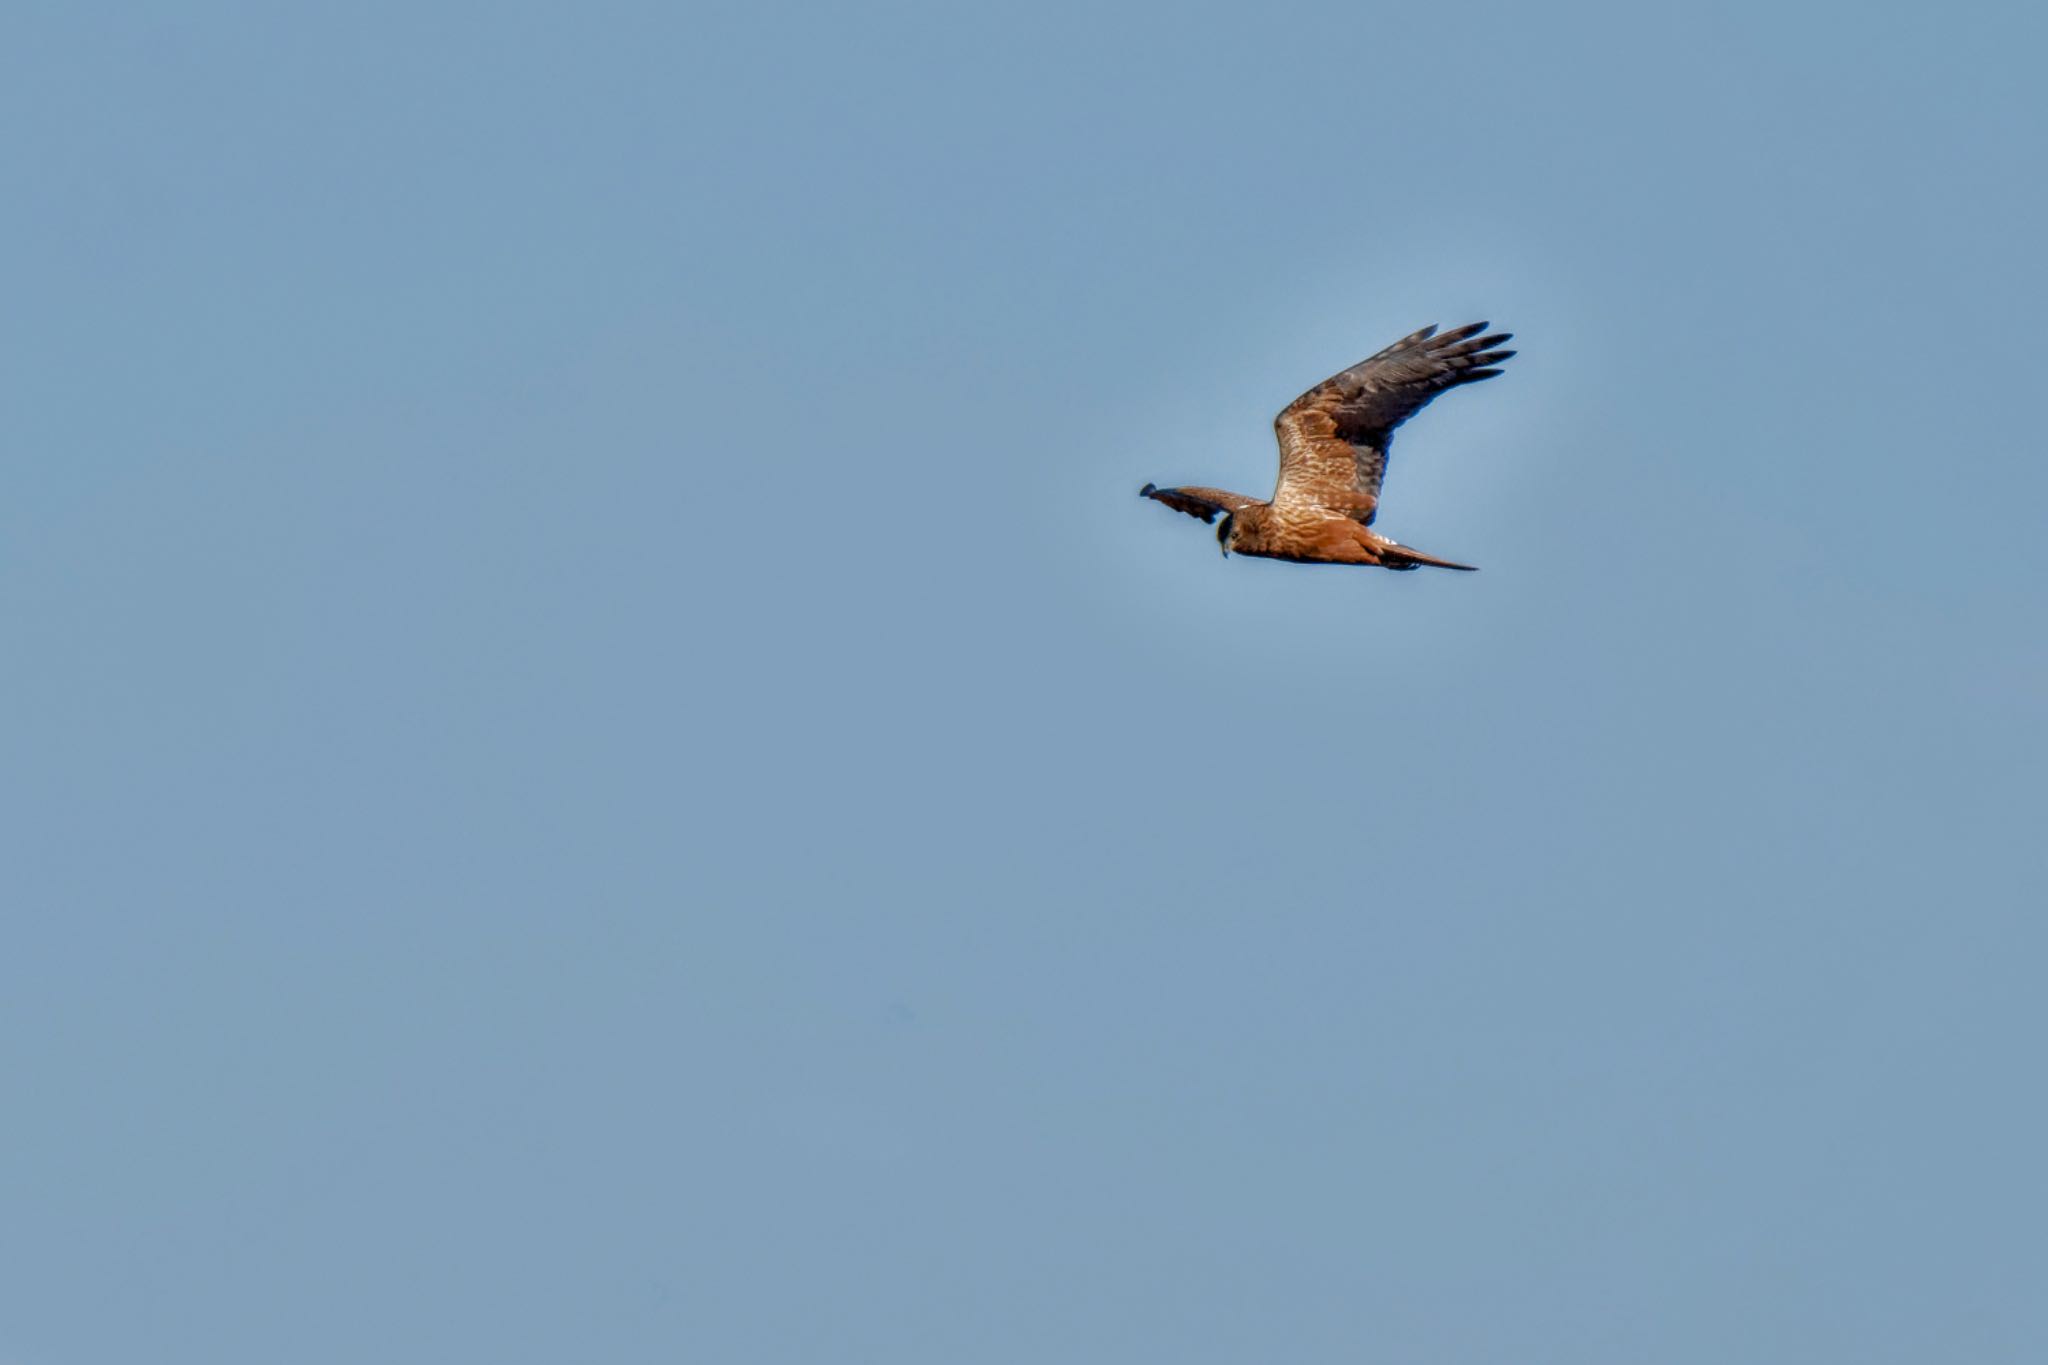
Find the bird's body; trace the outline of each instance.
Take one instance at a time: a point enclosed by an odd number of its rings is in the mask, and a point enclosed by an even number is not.
[[[1372,530],[1393,430],[1442,391],[1500,373],[1496,366],[1515,352],[1495,349],[1509,334],[1477,336],[1488,325],[1481,321],[1438,336],[1434,326],[1418,331],[1301,395],[1274,420],[1281,468],[1273,497],[1264,501],[1206,486],[1160,489],[1148,483],[1140,493],[1209,523],[1222,513],[1218,536],[1224,552],[1302,562],[1373,565],[1394,569],[1473,567],[1422,554]]]

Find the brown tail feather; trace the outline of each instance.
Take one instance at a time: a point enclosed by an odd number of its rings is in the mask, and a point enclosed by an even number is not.
[[[1384,566],[1393,569],[1410,569],[1425,566],[1464,571],[1476,571],[1477,567],[1432,556],[1396,543],[1388,542],[1380,548],[1381,560]]]

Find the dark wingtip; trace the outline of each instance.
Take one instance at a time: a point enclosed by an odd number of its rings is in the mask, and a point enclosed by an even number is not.
[[[1140,490],[1140,497],[1151,497],[1156,491],[1156,485],[1148,481]]]

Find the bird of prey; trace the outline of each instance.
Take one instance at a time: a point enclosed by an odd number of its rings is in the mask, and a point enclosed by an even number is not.
[[[1432,324],[1303,393],[1274,419],[1281,461],[1277,486],[1268,501],[1209,487],[1158,488],[1147,482],[1140,494],[1209,523],[1224,516],[1216,536],[1224,552],[1302,562],[1373,565],[1402,571],[1427,566],[1463,570],[1474,568],[1416,551],[1370,529],[1375,519],[1393,430],[1445,390],[1500,374],[1497,366],[1516,352],[1497,349],[1511,334],[1480,335],[1489,324],[1479,321],[1439,335]]]

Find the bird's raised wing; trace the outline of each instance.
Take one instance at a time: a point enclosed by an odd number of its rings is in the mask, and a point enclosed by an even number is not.
[[[1274,503],[1305,503],[1352,514],[1369,525],[1374,520],[1393,430],[1446,389],[1494,376],[1513,351],[1491,349],[1510,339],[1510,333],[1478,336],[1488,325],[1481,321],[1438,335],[1434,325],[1414,333],[1309,390],[1283,410],[1274,423],[1280,450],[1280,472]]]
[[[1162,489],[1148,483],[1140,490],[1141,496],[1150,498],[1208,523],[1213,522],[1218,512],[1231,513],[1261,501],[1244,495],[1206,487],[1189,487]]]

